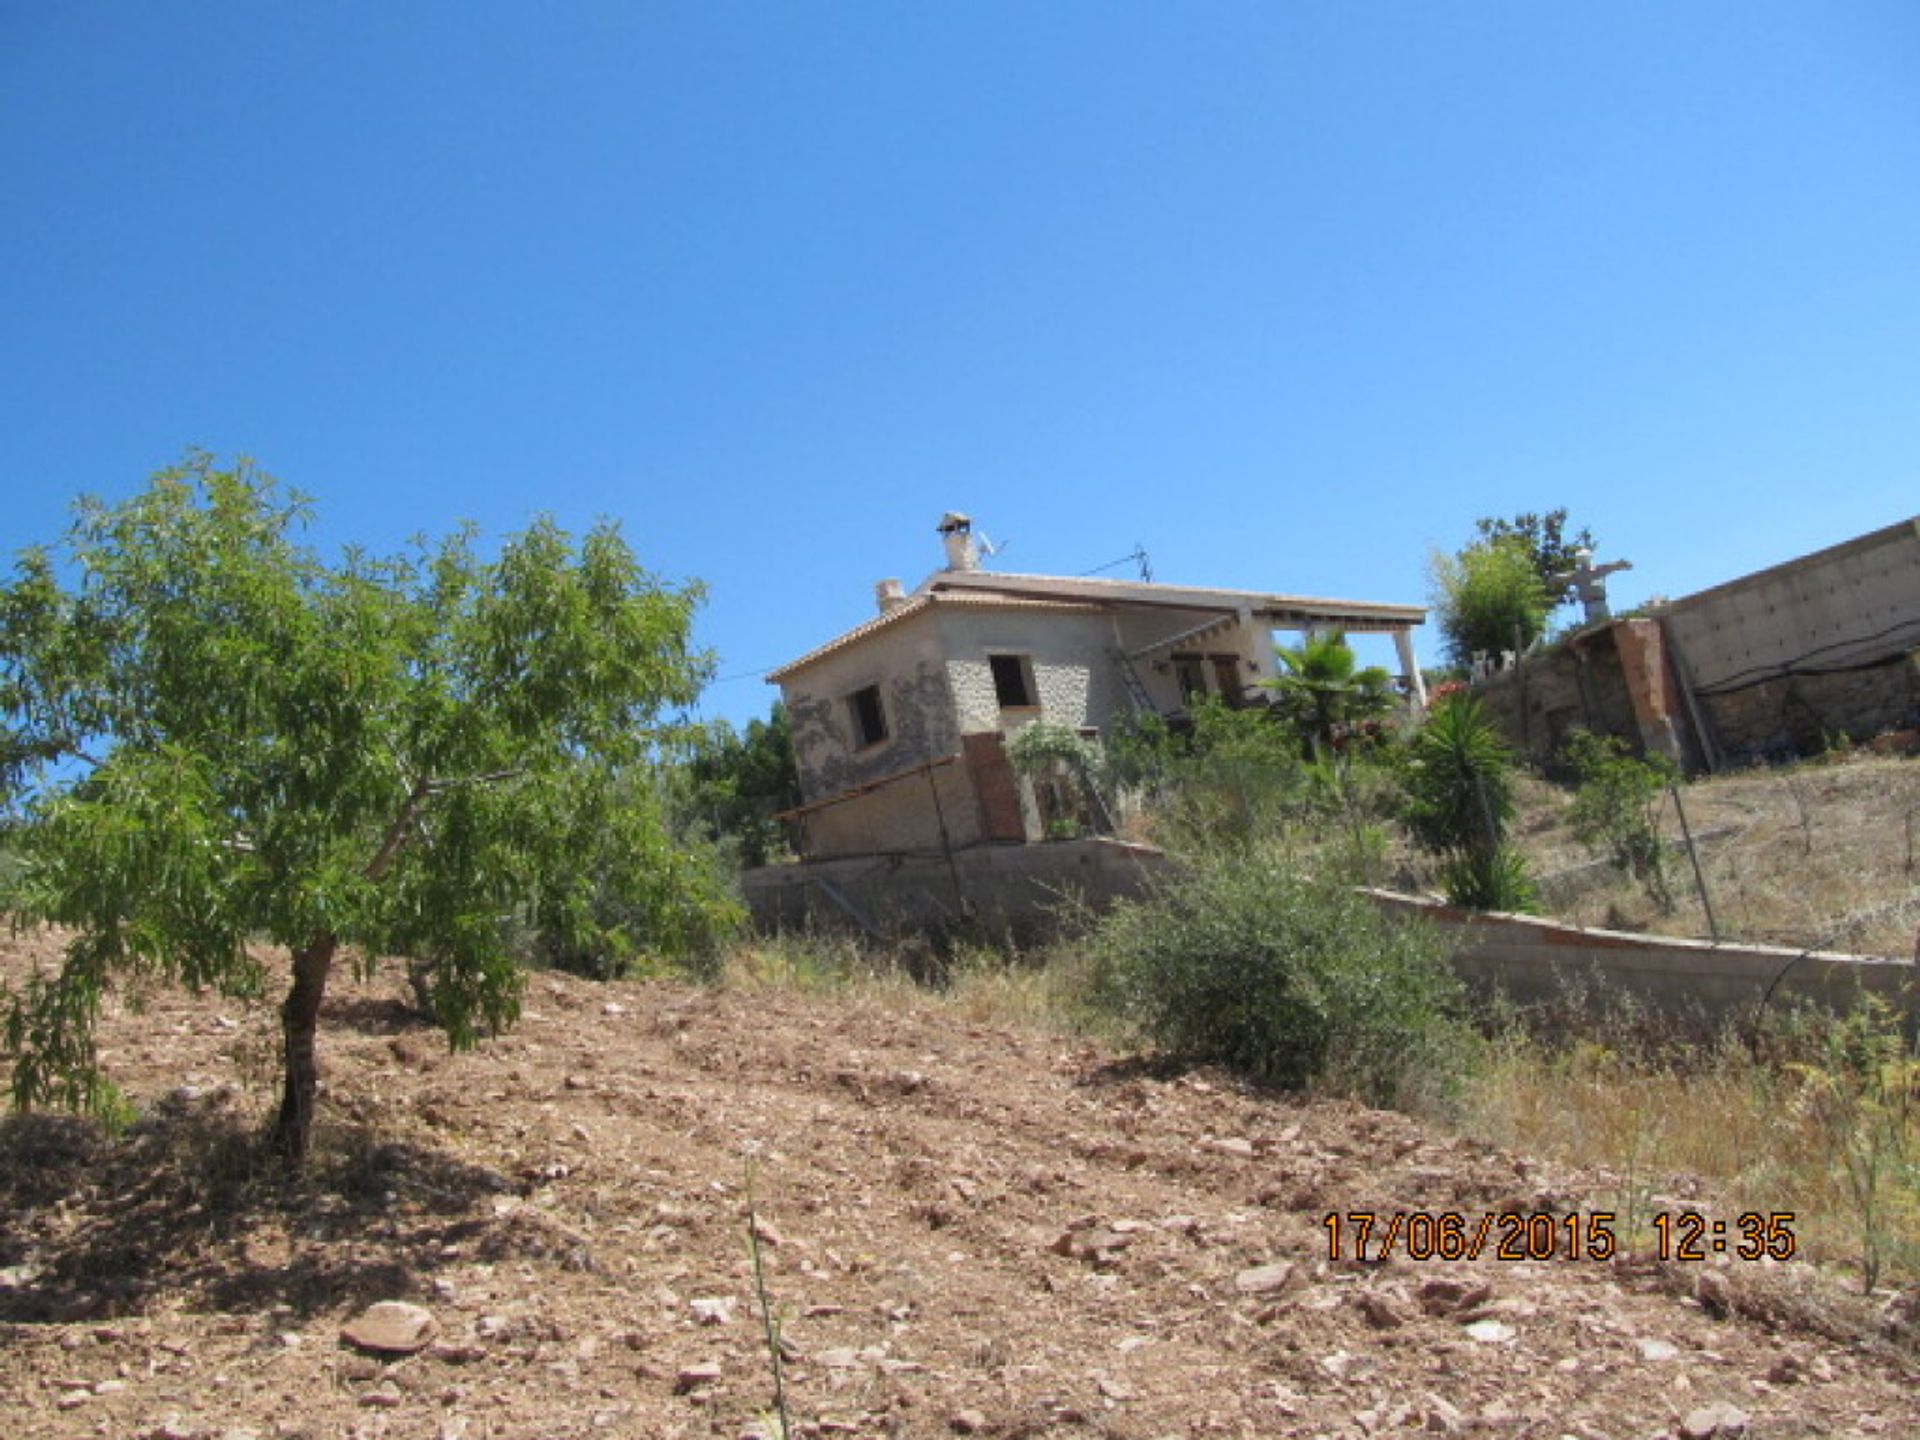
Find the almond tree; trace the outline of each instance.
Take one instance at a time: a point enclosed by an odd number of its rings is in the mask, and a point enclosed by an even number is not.
[[[433,1006],[454,1046],[514,1020],[520,979],[507,934],[513,919],[578,939],[594,925],[593,893],[609,876],[578,862],[583,853],[609,857],[619,883],[661,916],[668,932],[699,895],[701,872],[671,844],[649,786],[620,782],[652,760],[662,709],[689,704],[711,667],[688,641],[699,588],[665,585],[644,571],[609,523],[576,540],[543,518],[483,559],[468,528],[390,559],[350,550],[330,565],[299,540],[308,504],[243,462],[227,470],[196,453],[117,506],[84,499],[62,544],[25,551],[0,595],[0,792],[17,861],[16,918],[69,930],[63,964],[2,999],[15,1103],[112,1107],[115,1093],[96,1065],[91,1030],[110,988],[158,979],[230,993],[257,992],[269,974],[251,947],[278,943],[292,954],[284,1003],[285,1085],[270,1141],[295,1166],[306,1157],[315,1110],[317,1021],[329,978],[340,957],[417,956],[434,962]]]

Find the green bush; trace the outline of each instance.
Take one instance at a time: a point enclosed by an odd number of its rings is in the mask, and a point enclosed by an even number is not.
[[[1674,765],[1663,757],[1635,758],[1618,738],[1579,731],[1570,738],[1566,756],[1579,775],[1579,786],[1567,817],[1576,836],[1592,853],[1606,857],[1614,866],[1640,882],[1649,897],[1663,912],[1672,911],[1673,901],[1664,866],[1665,847],[1657,823],[1657,809],[1664,789],[1678,777]]]
[[[1501,535],[1478,542],[1451,556],[1435,552],[1430,561],[1434,613],[1452,661],[1463,666],[1471,663],[1476,652],[1494,656],[1509,650],[1524,651],[1542,636],[1555,601],[1538,573],[1533,551],[1522,538]]]
[[[1224,1064],[1265,1083],[1288,1088],[1310,1087],[1387,1105],[1451,1091],[1470,1054],[1471,1036],[1457,1018],[1459,986],[1445,959],[1444,940],[1429,927],[1388,915],[1351,889],[1308,874],[1284,847],[1268,845],[1198,855],[1168,884],[1148,899],[1117,905],[1091,936],[1098,1003],[1136,1024],[1150,1041],[1185,1060]]]

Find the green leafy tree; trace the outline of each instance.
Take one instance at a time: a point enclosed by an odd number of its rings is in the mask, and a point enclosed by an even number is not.
[[[21,869],[14,897],[25,917],[71,931],[63,964],[5,1000],[5,1029],[16,1102],[111,1106],[114,1093],[96,1065],[91,1029],[112,984],[160,979],[229,992],[258,991],[267,975],[249,945],[271,941],[291,951],[291,983],[282,1005],[285,1087],[270,1139],[292,1164],[307,1155],[316,1098],[316,1027],[329,976],[342,953],[419,956],[433,963],[432,1005],[455,1047],[515,1019],[520,978],[508,932],[515,923],[585,942],[605,868],[578,864],[581,854],[621,854],[616,883],[655,913],[669,942],[688,892],[651,786],[621,783],[653,760],[656,716],[693,700],[710,662],[688,644],[698,588],[667,586],[646,573],[611,524],[577,540],[542,518],[483,560],[468,529],[391,559],[350,550],[330,565],[297,540],[308,506],[244,462],[226,470],[199,453],[117,506],[84,499],[61,547],[28,549],[0,594],[0,777]]]
[[[1483,540],[1450,557],[1437,552],[1431,558],[1432,597],[1435,613],[1451,659],[1462,666],[1470,664],[1476,652],[1495,655],[1508,650],[1524,651],[1542,636],[1555,601],[1547,585],[1541,580],[1532,554],[1524,540],[1510,536]]]
[[[1576,598],[1573,586],[1560,578],[1575,567],[1578,551],[1593,547],[1592,533],[1585,527],[1570,535],[1566,531],[1568,512],[1564,506],[1542,514],[1524,513],[1510,519],[1483,517],[1475,521],[1476,528],[1483,541],[1516,540],[1525,545],[1537,575],[1556,606]]]
[[[1436,706],[1413,741],[1405,773],[1409,796],[1407,821],[1418,842],[1441,857],[1441,879],[1452,902],[1472,909],[1530,910],[1535,896],[1523,859],[1508,842],[1507,832],[1514,810],[1511,776],[1512,757],[1475,698],[1463,695]]]
[[[1275,647],[1281,673],[1260,685],[1274,693],[1274,705],[1317,755],[1329,752],[1356,734],[1368,723],[1391,713],[1397,704],[1390,673],[1381,666],[1361,667],[1340,631],[1309,635],[1298,647]]]
[[[693,738],[686,771],[692,787],[685,806],[713,838],[736,842],[742,864],[762,866],[789,847],[788,829],[775,816],[800,806],[802,799],[785,706],[775,701],[768,720],[751,719],[742,733],[723,720],[702,728]]]

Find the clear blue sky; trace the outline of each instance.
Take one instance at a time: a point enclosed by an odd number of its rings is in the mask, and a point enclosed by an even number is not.
[[[385,548],[468,517],[497,534],[545,508],[573,526],[615,515],[652,568],[710,586],[700,631],[729,676],[786,660],[871,613],[871,583],[936,567],[938,514],[958,507],[1010,547],[997,567],[1072,574],[1146,545],[1160,580],[1422,602],[1429,549],[1464,544],[1475,516],[1566,505],[1635,570],[1614,581],[1617,600],[1683,593],[1920,512],[1920,7],[1907,3],[904,4],[0,3],[0,549],[54,536],[75,493],[125,494],[190,445],[251,456],[319,501],[322,540]],[[772,690],[748,678],[710,691],[708,714],[763,714]]]

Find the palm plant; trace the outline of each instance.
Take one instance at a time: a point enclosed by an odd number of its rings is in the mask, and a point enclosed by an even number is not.
[[[1535,894],[1522,857],[1507,843],[1506,834],[1514,809],[1510,772],[1512,756],[1475,698],[1462,696],[1435,707],[1413,743],[1408,770],[1409,803],[1407,820],[1417,840],[1443,857],[1442,878],[1451,901],[1476,909],[1523,910],[1530,908]]]
[[[1277,647],[1276,654],[1282,673],[1261,685],[1275,693],[1274,704],[1318,755],[1327,752],[1356,733],[1365,722],[1390,714],[1396,703],[1389,672],[1378,666],[1359,668],[1356,656],[1339,631],[1308,635],[1298,647]]]

